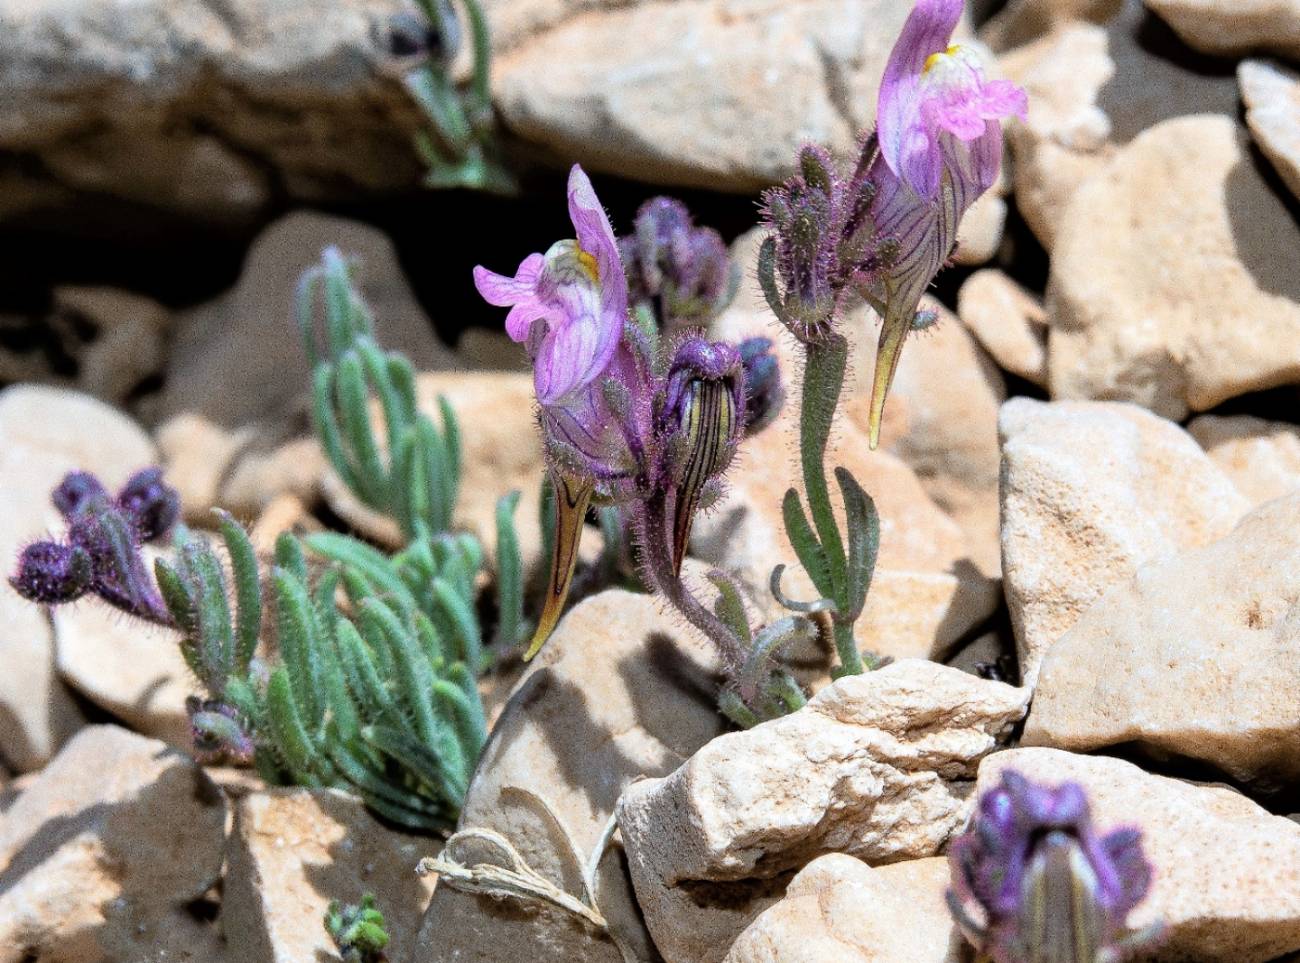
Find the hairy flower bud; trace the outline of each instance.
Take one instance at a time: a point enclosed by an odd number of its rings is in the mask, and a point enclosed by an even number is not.
[[[163,482],[163,470],[157,466],[136,471],[116,497],[118,504],[131,518],[141,539],[147,542],[162,538],[169,532],[179,516],[180,502],[177,491]]]
[[[44,541],[28,545],[20,555],[16,574],[10,578],[10,583],[18,594],[31,601],[43,604],[56,604],[72,601],[82,596],[89,590],[91,578],[91,559],[85,552],[77,547],[56,542]]]
[[[743,380],[745,400],[745,434],[749,436],[755,434],[772,423],[780,411],[785,399],[784,387],[777,358],[773,351],[773,343],[769,338],[759,336],[745,339],[738,347],[744,373]]]
[[[205,765],[225,763],[242,766],[251,765],[255,754],[255,745],[237,711],[222,701],[189,696],[186,701],[195,759]]]
[[[82,471],[75,471],[67,474],[52,494],[51,499],[54,505],[65,518],[69,520],[78,513],[95,497],[109,497],[106,489],[94,474]]]
[[[673,536],[675,565],[680,568],[694,516],[704,487],[730,464],[745,427],[744,371],[739,351],[732,345],[693,335],[679,345],[669,370],[665,402],[660,419],[660,431],[665,441],[667,481],[677,489]]]
[[[971,942],[995,963],[1117,963],[1154,933],[1129,931],[1126,921],[1130,912],[1145,896],[1153,874],[1141,851],[1140,832],[1124,827],[1101,837],[1094,831],[1084,790],[1073,782],[1053,788],[1035,784],[1011,769],[1003,773],[1001,784],[983,796],[971,827],[949,848],[954,884],[947,897],[955,917]]]
[[[90,559],[91,577],[90,590],[110,604],[131,614],[163,624],[170,624],[171,620],[141,553],[139,533],[134,519],[117,504],[97,495],[91,499],[71,520],[68,531],[68,541]]]
[[[831,321],[836,301],[836,290],[833,281],[838,240],[835,196],[827,191],[835,189],[828,173],[823,186],[810,185],[803,177],[796,177],[764,194],[764,218],[775,237],[775,275],[780,279],[782,291],[775,301],[768,289],[773,282],[763,281],[770,305],[779,319],[802,341],[819,340]]]
[[[659,321],[664,328],[704,327],[730,303],[736,292],[739,276],[720,235],[715,230],[695,226],[688,210],[680,201],[666,197],[656,197],[642,205],[637,214],[634,235],[619,241],[633,304],[651,304]]]

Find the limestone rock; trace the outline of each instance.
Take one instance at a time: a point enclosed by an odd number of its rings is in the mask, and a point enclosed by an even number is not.
[[[110,490],[121,486],[133,472],[154,462],[157,457],[151,440],[133,421],[108,406],[83,394],[49,387],[19,385],[0,391],[0,520],[0,567],[8,574],[21,547],[27,542],[63,531],[63,522],[50,501],[50,493],[68,471],[82,469],[96,472]],[[42,609],[20,598],[4,580],[0,586],[0,662],[12,669],[0,678],[0,756],[19,771],[41,766],[81,723],[81,714],[55,675],[54,638]]]
[[[1104,17],[1105,4],[1093,5],[1099,23],[1067,23],[1038,40],[1005,53],[998,61],[1004,73],[1024,86],[1030,98],[1028,122],[1013,121],[1006,127],[1014,158],[1013,168],[1017,206],[1038,238],[1050,251],[1061,234],[1062,216],[1081,185],[1100,170],[1117,149],[1154,124],[1173,117],[1210,112],[1236,116],[1238,95],[1230,74],[1215,75],[1180,57],[1159,55],[1150,48],[1148,16],[1139,0],[1110,5],[1115,15]]]
[[[409,142],[420,115],[397,79],[377,69],[385,59],[377,26],[402,7],[391,0],[349,0],[323,8],[306,0],[241,0],[217,10],[198,0],[149,0],[124,9],[109,0],[49,5],[7,0],[0,9],[6,29],[0,41],[0,85],[11,94],[0,111],[0,150],[28,155],[42,174],[24,187],[100,193],[189,216],[221,221],[252,219],[278,190],[300,199],[355,195],[358,190],[389,190],[416,185],[422,171]]]
[[[437,340],[431,323],[415,299],[397,261],[391,241],[376,229],[353,221],[311,212],[294,212],[267,226],[250,247],[236,286],[213,301],[178,314],[160,405],[162,418],[189,411],[229,429],[263,419],[282,419],[300,410],[310,393],[310,370],[294,314],[295,290],[302,271],[318,262],[323,248],[332,244],[358,262],[357,283],[375,318],[377,338],[386,349],[403,351],[418,368],[452,367],[453,355]]]
[[[1055,28],[1078,21],[1104,23],[1114,17],[1125,0],[1009,0],[979,31],[980,39],[995,51],[1000,52],[1026,44],[1049,33]]]
[[[1295,0],[1145,0],[1147,6],[1167,22],[1189,45],[1205,53],[1225,55],[1238,55],[1260,49],[1270,50],[1289,57],[1300,56],[1300,3]]]
[[[217,880],[221,871],[226,811],[223,795],[193,762],[162,744],[113,726],[92,726],[79,733],[9,807],[0,823],[0,865],[6,865],[4,890],[0,894],[0,961],[143,959],[158,928],[174,929],[173,917],[188,903],[201,897]],[[133,948],[130,954],[116,955],[124,946]]]
[[[75,334],[86,343],[69,346],[77,366],[75,388],[111,404],[124,405],[135,389],[150,377],[159,375],[163,367],[165,342],[171,323],[171,311],[149,298],[108,287],[60,286],[53,291],[53,314],[45,323],[51,327]]]
[[[1293,194],[1300,198],[1300,79],[1295,72],[1267,62],[1247,60],[1239,64],[1237,74],[1242,97],[1246,105],[1246,120],[1253,136]],[[1297,44],[1300,49],[1300,7],[1297,13]]]
[[[904,0],[795,0],[685,0],[669,4],[640,3],[597,6],[565,4],[516,46],[500,47],[493,74],[494,100],[506,126],[515,133],[585,167],[651,182],[749,192],[786,177],[801,143],[818,142],[846,155],[853,149],[857,132],[872,123],[879,79],[890,50],[912,5]],[[630,55],[626,39],[638,39]]]
[[[238,453],[251,442],[256,433],[251,426],[231,430],[214,423],[202,415],[183,412],[169,419],[156,430],[156,438],[168,482],[179,494],[184,519],[192,524],[211,525],[212,509],[223,504],[219,498],[222,482],[229,472]]]
[[[781,901],[761,914],[735,941],[724,963],[931,963],[960,963],[963,940],[952,921],[944,896],[950,877],[946,858],[911,860],[875,868],[844,854],[827,854],[808,864],[790,883]]]
[[[55,607],[52,613],[59,675],[65,682],[96,705],[143,734],[158,738],[186,752],[192,746],[185,697],[200,691],[179,649],[179,633],[126,615],[95,599],[86,599],[74,604]]]
[[[1002,533],[1004,585],[1025,683],[1032,686],[1045,651],[1093,604],[1147,561],[1181,549],[1204,545],[1226,534],[1248,508],[1247,501],[1183,430],[1134,405],[1106,402],[1041,402],[1016,397],[1003,406],[999,426],[1003,445]]]
[[[1265,788],[1300,778],[1300,706],[1293,696],[1300,679],[1300,494],[1296,493],[1255,508],[1230,534],[1214,543],[1146,566],[1109,592],[1047,651],[1023,743],[1081,750],[1129,743],[1163,757],[1176,755],[1208,763],[1240,780],[1259,781]]]
[[[1202,415],[1188,425],[1189,432],[1254,506],[1289,493],[1300,487],[1300,427],[1284,422],[1273,422],[1247,415],[1231,416]]]
[[[1150,893],[1129,918],[1139,928],[1161,919],[1165,932],[1155,951],[1140,959],[1170,963],[1194,959],[1200,963],[1265,963],[1300,948],[1300,827],[1284,817],[1274,816],[1232,789],[1211,785],[1200,785],[1148,774],[1126,761],[1029,747],[990,755],[979,768],[979,791],[991,789],[1006,769],[1014,768],[1032,780],[1055,784],[1071,779],[1081,784],[1088,796],[1094,821],[1103,832],[1123,824],[1140,827],[1144,852],[1155,871]]]
[[[963,284],[958,295],[958,314],[962,322],[1002,368],[1041,387],[1047,384],[1047,322],[1045,310],[1041,302],[1000,270],[986,269],[973,273]]]
[[[1290,253],[1300,246],[1300,226],[1250,161],[1241,132],[1229,117],[1203,115],[1166,121],[1140,135],[1079,190],[1063,216],[1059,242],[1054,250],[1048,294],[1050,383],[1053,397],[1131,399],[1175,420],[1238,395],[1300,380],[1300,282]]]
[[[221,485],[218,503],[233,512],[252,515],[268,510],[272,504],[290,498],[308,507],[318,504],[322,479],[328,470],[326,458],[316,438],[299,436],[280,441],[271,438],[260,439],[240,453]]]
[[[278,963],[296,963],[336,957],[337,952],[322,923],[329,901],[358,904],[365,893],[373,893],[391,939],[388,950],[389,958],[400,961],[411,949],[421,915],[433,890],[432,882],[415,875],[415,864],[437,848],[437,840],[398,832],[379,823],[357,798],[338,790],[291,788],[248,793],[237,802],[228,855],[221,920],[232,959]]]
[[[908,659],[867,674],[844,677],[821,691],[802,710],[747,731],[730,733],[708,743],[669,777],[638,782],[625,790],[617,812],[637,894],[655,943],[669,963],[722,960],[737,933],[784,890],[790,876],[813,857],[839,851],[874,863],[932,856],[966,819],[969,781],[980,758],[993,749],[1000,734],[1023,715],[1029,691],[983,680],[933,662]]]
[[[668,774],[721,731],[723,720],[715,710],[716,688],[712,656],[700,638],[683,636],[679,620],[664,613],[662,604],[649,597],[612,589],[586,600],[569,612],[516,688],[494,728],[469,791],[459,826],[494,830],[507,837],[534,870],[570,893],[581,894],[581,868],[606,826],[621,791],[636,778]],[[465,894],[440,883],[424,920],[412,963],[498,963],[503,959],[581,960],[585,963],[621,963],[623,958],[611,938],[560,912],[541,905]],[[617,939],[641,960],[654,954],[628,883],[622,853],[612,846],[601,863],[597,900]]]
[[[1008,209],[1005,197],[1009,181],[1003,168],[1003,175],[995,186],[979,197],[965,214],[959,225],[956,248],[952,256],[953,264],[971,266],[984,264],[992,260],[997,253],[1003,237]]]

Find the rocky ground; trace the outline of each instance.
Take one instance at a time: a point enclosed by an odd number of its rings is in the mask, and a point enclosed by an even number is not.
[[[947,844],[1003,769],[1086,788],[1098,825],[1138,824],[1156,879],[1134,922],[1164,921],[1164,939],[1144,959],[1257,963],[1300,959],[1300,89],[1300,4],[1278,0],[1011,0],[976,4],[962,27],[1031,98],[1028,120],[1009,123],[1004,178],[968,215],[956,261],[936,290],[939,325],[907,343],[876,453],[865,442],[876,320],[865,308],[845,324],[855,353],[831,453],[873,495],[882,520],[881,554],[857,641],[892,664],[832,683],[815,655],[797,667],[817,695],[800,711],[746,732],[731,731],[713,705],[713,652],[655,599],[614,588],[581,600],[528,671],[488,680],[496,720],[460,825],[495,832],[549,885],[598,907],[599,922],[547,904],[471,893],[414,871],[443,841],[393,830],[341,790],[268,787],[246,770],[200,767],[190,759],[185,697],[195,690],[173,635],[85,601],[50,613],[0,589],[0,963],[315,961],[337,958],[321,921],[328,902],[376,894],[398,963],[664,960],[668,963],[962,963],[970,956],[945,904]],[[374,26],[398,7],[388,0],[205,3],[0,0],[0,236],[27,238],[43,221],[73,226],[82,207],[249,240],[236,281],[216,297],[151,296],[83,265],[13,280],[0,320],[0,563],[61,524],[48,493],[73,468],[94,471],[114,490],[142,465],[163,464],[191,523],[210,526],[216,505],[247,521],[262,552],[284,531],[350,529],[386,546],[401,536],[347,494],[308,429],[309,368],[289,313],[296,279],[330,243],[357,257],[382,341],[415,361],[422,407],[444,394],[464,425],[464,477],[455,525],[491,540],[497,497],[518,488],[524,563],[536,567],[540,450],[522,353],[500,333],[441,317],[418,266],[461,244],[452,223],[401,249],[375,225],[303,207],[406,196],[421,174],[407,142],[419,119],[380,51]],[[745,278],[716,335],[778,334],[753,275],[757,244],[747,198],[783,175],[803,140],[847,150],[871,117],[879,74],[911,0],[485,0],[496,46],[492,96],[510,153],[525,170],[578,162],[629,194],[688,189],[702,220],[724,211]],[[794,480],[795,407],[745,448],[724,501],[695,527],[690,556],[737,573],[760,610],[772,566],[792,562],[779,497]],[[513,239],[510,204],[494,202],[491,250],[456,255],[502,264],[544,244]],[[779,345],[793,381],[794,344]],[[812,594],[792,572],[790,596]]]

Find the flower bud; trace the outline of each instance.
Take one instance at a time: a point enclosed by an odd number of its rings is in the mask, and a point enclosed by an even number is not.
[[[673,198],[657,197],[643,204],[637,215],[634,235],[619,242],[633,303],[657,303],[659,320],[665,328],[703,327],[726,307],[734,297],[738,281],[738,272],[720,235],[709,228],[696,227],[686,206]]]
[[[1099,963],[1122,960],[1131,949],[1150,938],[1151,932],[1133,933],[1127,928],[1127,916],[1146,894],[1153,874],[1141,851],[1140,832],[1126,827],[1098,837],[1092,825],[1087,801],[1081,786],[1070,782],[1055,788],[1034,784],[1013,770],[1004,772],[1001,784],[982,797],[972,826],[949,848],[954,881],[948,899],[957,921],[977,949],[996,963]]]
[[[74,546],[44,540],[27,546],[20,555],[16,574],[9,581],[17,593],[30,601],[43,604],[55,604],[72,601],[82,596],[89,590],[91,578],[91,559],[84,551]]]
[[[91,499],[98,497],[108,498],[108,493],[96,476],[88,472],[76,471],[67,474],[51,496],[52,502],[62,515],[69,520],[85,508]]]
[[[204,700],[191,696],[186,701],[195,758],[201,763],[207,765],[223,763],[234,765],[251,765],[255,754],[255,745],[235,710],[223,702],[210,699]]]
[[[784,387],[777,358],[773,352],[773,343],[769,338],[758,336],[743,340],[738,348],[744,372],[743,379],[745,402],[745,423],[744,428],[746,436],[755,434],[772,423],[779,413],[784,402]]]
[[[666,399],[659,423],[667,454],[668,483],[676,488],[674,531],[674,563],[679,569],[703,488],[729,466],[745,427],[744,372],[740,354],[734,346],[696,336],[681,342],[669,370]]]
[[[176,490],[162,482],[163,470],[157,466],[137,471],[118,494],[117,503],[127,514],[135,525],[140,538],[144,541],[153,541],[166,535],[177,520],[180,510],[179,496]]]
[[[783,294],[780,304],[773,307],[779,318],[802,341],[817,340],[822,329],[829,325],[834,310],[836,294],[832,281],[838,236],[834,222],[834,197],[824,190],[810,184],[801,177],[794,177],[783,186],[767,191],[764,197],[764,219],[775,235],[775,272],[782,282]]]

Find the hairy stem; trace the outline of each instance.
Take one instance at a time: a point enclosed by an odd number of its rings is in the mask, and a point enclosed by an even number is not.
[[[832,332],[823,341],[807,343],[800,420],[800,455],[805,490],[814,526],[828,564],[833,598],[840,611],[849,611],[847,564],[843,541],[834,515],[824,462],[833,418],[842,389],[847,358],[847,343],[843,337]],[[835,620],[834,637],[842,674],[857,674],[863,672],[863,664],[854,640],[852,623]]]
[[[742,643],[720,618],[699,601],[675,572],[671,549],[671,526],[667,492],[658,488],[645,503],[638,515],[639,540],[646,577],[654,591],[664,597],[716,646],[722,658],[725,672],[731,678],[737,678],[744,662],[745,653]],[[754,694],[742,692],[742,698],[749,699]]]

